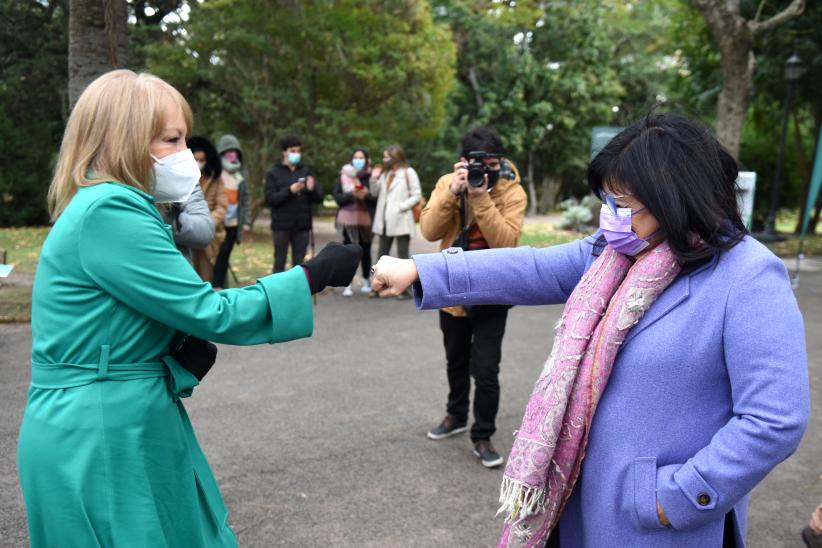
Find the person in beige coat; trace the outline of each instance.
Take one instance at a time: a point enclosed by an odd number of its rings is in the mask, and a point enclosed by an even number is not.
[[[205,248],[192,250],[192,264],[195,270],[203,280],[209,282],[213,282],[214,266],[220,247],[226,236],[224,221],[228,206],[228,199],[222,178],[222,161],[213,144],[207,139],[203,137],[191,137],[188,141],[188,146],[192,151],[201,170],[200,185],[214,225],[214,238]]]
[[[419,178],[415,170],[409,166],[404,152],[399,145],[394,144],[383,150],[383,172],[375,167],[370,188],[371,195],[377,197],[377,201],[372,230],[375,235],[379,236],[379,248],[378,257],[389,254],[392,244],[396,239],[396,257],[408,259],[410,238],[416,234],[416,223],[414,219],[412,209],[421,199],[421,188]],[[405,293],[397,297],[401,299],[411,298],[409,294]],[[371,296],[377,296],[372,291]],[[373,177],[377,177],[376,184]]]
[[[510,160],[504,157],[504,148],[498,133],[490,128],[478,128],[467,133],[463,138],[461,160],[455,164],[453,173],[444,174],[438,181],[428,203],[422,212],[420,222],[421,234],[429,241],[440,240],[440,248],[462,247],[465,251],[516,246],[523,226],[527,200],[517,169]],[[495,305],[472,306],[469,310],[461,306],[448,307],[440,310],[440,323],[445,349],[449,389],[446,408],[447,415],[440,424],[427,433],[431,440],[439,440],[468,431],[469,397],[472,377],[474,381],[473,423],[470,434],[474,452],[484,467],[495,468],[505,461],[491,443],[500,397],[499,374],[502,342],[507,319],[508,307]],[[468,184],[468,164],[483,165],[485,172],[480,186]],[[472,158],[481,152],[488,156],[482,159]]]

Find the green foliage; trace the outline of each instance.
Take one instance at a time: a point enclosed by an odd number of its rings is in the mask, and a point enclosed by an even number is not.
[[[0,186],[0,226],[47,223],[45,198],[52,174],[52,164],[61,139],[66,113],[67,10],[63,1],[0,2],[0,115]]]
[[[603,21],[612,49],[611,64],[619,79],[624,91],[619,103],[618,124],[624,126],[640,118],[657,107],[669,109],[670,98],[669,81],[682,69],[676,43],[669,38],[682,7],[680,0],[644,0],[627,2],[622,0],[609,0],[604,3]]]
[[[757,172],[754,218],[755,225],[760,227],[770,208],[770,194],[778,152],[786,88],[784,73],[784,62],[794,51],[799,53],[809,70],[798,83],[798,91],[795,103],[796,118],[792,119],[786,144],[780,202],[784,207],[797,207],[801,199],[803,186],[809,175],[813,152],[812,148],[822,120],[822,97],[818,92],[818,82],[822,80],[822,54],[819,49],[822,38],[822,3],[808,2],[803,15],[770,32],[760,36],[755,44],[756,68],[754,76],[752,97],[743,131],[740,161],[744,169]],[[677,46],[676,58],[680,68],[669,79],[670,104],[685,114],[700,119],[709,126],[715,121],[717,100],[721,84],[720,57],[718,50],[700,15],[683,0],[675,11],[668,40]],[[760,21],[772,16],[789,4],[789,0],[780,0],[763,3],[758,0],[742,0],[741,14],[752,21],[761,5]],[[798,130],[793,126],[798,121]]]
[[[434,2],[436,14],[450,24],[459,47],[458,85],[451,97],[454,107],[447,137],[456,150],[462,132],[475,125],[490,125],[500,132],[508,152],[525,176],[529,160],[533,160],[535,181],[547,176],[557,176],[574,183],[581,180],[587,161],[592,126],[609,124],[614,117],[612,109],[623,91],[610,61],[612,47],[604,28],[604,10],[600,2],[589,0],[559,0],[552,2],[492,2],[451,0]]]
[[[564,201],[559,204],[559,209],[564,211],[561,220],[557,226],[557,228],[574,230],[581,233],[590,233],[594,231],[599,221],[599,214],[602,204],[601,200],[592,194],[588,194],[580,200],[573,198]]]
[[[711,35],[699,13],[685,2],[680,2],[673,14],[672,24],[669,30],[668,40],[677,47],[673,56],[678,69],[670,75],[668,82],[670,108],[690,117],[698,119],[708,124],[712,124],[716,116],[717,101],[721,86],[720,55]]]
[[[306,146],[306,162],[314,166],[327,190],[354,146],[367,146],[376,156],[387,144],[430,141],[437,133],[446,113],[445,96],[451,86],[455,49],[447,28],[433,23],[428,5],[422,1],[400,1],[352,0],[305,2],[246,0],[216,0],[192,4],[188,20],[171,28],[172,40],[148,48],[148,68],[176,85],[192,103],[198,122],[197,131],[215,136],[223,132],[235,133],[245,145],[252,185],[261,182],[263,172],[281,157],[277,142],[284,133],[300,134]]]
[[[321,182],[328,190],[353,147],[366,146],[377,160],[383,147],[395,142],[403,145],[428,192],[440,174],[451,171],[463,132],[479,125],[493,125],[501,134],[511,157],[526,177],[530,163],[536,188],[543,196],[580,197],[588,191],[581,183],[588,160],[592,125],[626,125],[653,109],[675,110],[713,125],[720,86],[720,55],[701,17],[687,0],[319,0],[308,2],[289,0],[127,0],[131,16],[129,29],[132,69],[153,71],[178,87],[191,102],[196,118],[195,132],[216,137],[225,132],[236,133],[243,143],[253,192],[260,204],[263,173],[280,157],[278,139],[285,133],[298,133],[306,143],[305,160],[316,168]],[[66,0],[0,1],[0,204],[0,226],[46,223],[45,195],[67,115],[66,85],[68,17]],[[776,159],[785,89],[784,60],[796,50],[809,70],[798,83],[796,109],[788,134],[781,204],[794,208],[801,201],[822,119],[822,96],[815,87],[822,78],[822,2],[808,2],[803,16],[759,38],[755,45],[757,68],[740,157],[746,168],[759,172],[755,217],[764,218]],[[752,20],[761,6],[760,20],[771,17],[791,0],[741,0],[742,14]],[[164,17],[177,9],[178,17]]]

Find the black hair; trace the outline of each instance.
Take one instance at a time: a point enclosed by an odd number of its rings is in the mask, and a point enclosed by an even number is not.
[[[632,195],[645,205],[658,222],[662,233],[681,262],[686,265],[701,263],[736,245],[747,232],[738,212],[736,183],[738,168],[736,161],[706,128],[680,115],[654,113],[626,128],[604,147],[590,163],[587,174],[588,186],[600,198],[604,184],[612,190]]]
[[[187,145],[193,153],[200,151],[204,152],[206,157],[206,163],[202,173],[207,179],[215,179],[221,175],[222,171],[222,162],[221,158],[212,142],[208,138],[200,136],[192,136],[187,139]]]
[[[280,142],[281,150],[285,150],[292,147],[303,146],[302,141],[295,135],[290,134],[282,138]]]
[[[505,152],[500,136],[494,129],[487,127],[480,127],[471,130],[464,135],[461,144],[462,149],[461,152],[462,157],[467,158],[470,152],[481,151],[502,156]]]
[[[367,149],[363,148],[356,148],[352,151],[351,155],[351,159],[353,159],[354,155],[358,152],[362,152],[364,154],[367,166],[370,158]]]

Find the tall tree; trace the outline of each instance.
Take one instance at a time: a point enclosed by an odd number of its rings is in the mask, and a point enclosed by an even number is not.
[[[128,12],[125,0],[69,0],[69,41],[68,64],[69,83],[68,87],[70,104],[74,105],[85,87],[95,78],[107,71],[128,66],[128,49],[127,18]]]
[[[681,44],[671,38],[673,24],[682,9],[680,0],[661,0],[630,2],[622,0],[604,0],[602,12],[603,23],[612,48],[611,65],[625,91],[618,104],[618,119],[631,123],[655,108],[668,106],[671,96],[669,85],[672,75],[681,70],[681,54],[679,50]]]
[[[319,171],[320,179],[330,186],[354,145],[370,147],[375,153],[392,142],[404,145],[433,139],[445,117],[445,97],[453,81],[454,46],[448,29],[433,22],[428,4],[423,0],[347,0],[312,2],[245,0],[216,0],[201,4],[192,3],[188,21],[172,29],[174,40],[148,48],[148,68],[176,85],[191,102],[198,120],[198,131],[211,133],[230,132],[236,134],[246,146],[250,183],[258,196],[263,174],[280,155],[276,143],[286,131],[301,135],[306,145],[306,159]]]
[[[781,116],[786,92],[784,74],[785,60],[793,54],[798,54],[804,67],[804,73],[795,84],[796,93],[791,118],[791,140],[787,148],[788,155],[795,150],[797,169],[793,171],[785,170],[785,187],[796,188],[795,201],[783,200],[785,204],[804,206],[808,195],[810,179],[817,143],[822,125],[822,96],[818,88],[822,78],[822,56],[819,51],[822,40],[822,2],[809,2],[802,16],[786,24],[780,32],[767,34],[759,43],[757,49],[758,67],[753,86],[757,91],[754,101],[773,104]],[[801,227],[801,214],[796,227],[796,233]],[[818,220],[820,210],[818,206],[814,218]]]
[[[500,2],[473,0],[445,0],[436,3],[442,18],[448,18],[460,46],[458,73],[460,85],[453,98],[456,104],[452,126],[464,129],[477,124],[488,124],[500,131],[510,155],[521,169],[528,187],[530,213],[553,209],[564,182],[574,185],[580,181],[588,160],[592,126],[610,123],[614,117],[613,107],[618,103],[622,89],[610,64],[612,44],[606,33],[601,3],[593,0],[573,0]]]
[[[67,0],[42,0],[28,2],[8,1],[0,2],[0,144],[0,226],[15,226],[29,224],[43,224],[48,221],[45,196],[49,184],[54,157],[59,146],[67,110],[66,106]]]
[[[716,130],[718,138],[733,155],[738,158],[744,122],[746,116],[755,64],[754,45],[759,36],[784,24],[802,14],[805,6],[805,0],[791,0],[789,5],[766,20],[760,20],[767,2],[762,0],[753,19],[745,18],[741,12],[741,0],[692,0],[694,6],[701,14],[721,53],[722,87],[719,95]]]

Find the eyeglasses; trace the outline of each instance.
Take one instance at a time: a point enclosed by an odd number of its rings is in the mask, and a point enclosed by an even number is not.
[[[601,190],[600,192],[600,196],[604,204],[607,205],[610,210],[613,214],[617,214],[617,210],[619,207],[616,203],[616,199],[622,199],[628,197],[625,195],[613,195]]]

